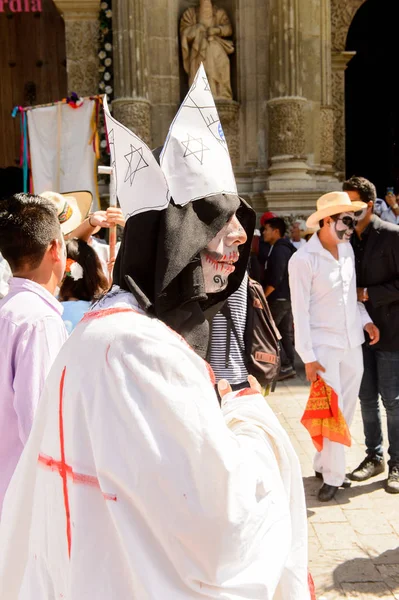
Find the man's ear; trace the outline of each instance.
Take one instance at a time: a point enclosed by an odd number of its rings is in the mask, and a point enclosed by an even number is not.
[[[373,201],[369,201],[367,204],[367,213],[369,214],[373,212],[374,207],[374,203]]]
[[[54,262],[60,262],[63,258],[63,256],[65,252],[65,245],[63,240],[53,239],[49,246],[49,250],[51,254],[52,258]]]

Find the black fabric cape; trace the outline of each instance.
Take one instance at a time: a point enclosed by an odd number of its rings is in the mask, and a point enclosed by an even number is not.
[[[130,217],[126,224],[114,271],[114,283],[133,293],[142,307],[181,334],[200,356],[205,357],[207,352],[209,333],[208,319],[212,318],[228,296],[238,289],[248,264],[252,237],[255,225],[255,213],[245,201],[236,196],[220,194],[190,202],[184,206],[176,206],[172,201],[164,211],[149,211]],[[240,254],[235,270],[229,277],[227,289],[217,294],[206,295],[200,258],[199,254],[225,225],[235,212],[246,232],[248,240],[239,248]]]

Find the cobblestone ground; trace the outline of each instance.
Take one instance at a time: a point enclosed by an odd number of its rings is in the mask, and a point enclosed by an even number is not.
[[[308,509],[310,571],[314,578],[318,600],[360,599],[399,600],[399,495],[386,494],[384,487],[385,473],[363,483],[353,482],[351,489],[339,489],[335,497],[330,503],[320,503],[316,497],[321,482],[315,478],[312,466],[314,448],[309,435],[300,422],[308,395],[308,386],[302,370],[297,377],[278,384],[276,391],[268,397],[270,404],[288,433],[301,461]],[[364,457],[364,442],[361,416],[359,406],[351,430],[353,439],[352,447],[347,449],[347,471],[353,470]],[[382,418],[386,424],[385,412]]]

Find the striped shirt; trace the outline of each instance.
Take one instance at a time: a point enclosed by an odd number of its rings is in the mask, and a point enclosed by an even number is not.
[[[247,307],[248,281],[248,274],[246,273],[242,282],[237,291],[228,298],[227,302],[229,306],[232,318],[239,338],[238,342],[232,328],[230,334],[230,350],[227,368],[226,363],[227,327],[227,320],[221,312],[217,313],[213,320],[212,325],[211,344],[209,356],[210,358],[209,362],[215,374],[217,382],[223,378],[227,379],[231,384],[238,384],[247,381],[248,373],[243,355],[245,325],[246,327]]]

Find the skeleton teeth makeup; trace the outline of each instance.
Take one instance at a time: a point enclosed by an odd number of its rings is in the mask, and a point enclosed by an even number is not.
[[[353,212],[349,213],[342,213],[337,216],[330,222],[330,227],[332,232],[338,243],[348,242],[352,234],[357,223],[357,219],[355,218]]]
[[[229,275],[235,270],[234,264],[238,261],[239,257],[238,246],[246,242],[246,235],[237,218],[234,215],[225,226],[201,253],[201,259],[206,293],[216,293],[221,291],[227,287]]]

